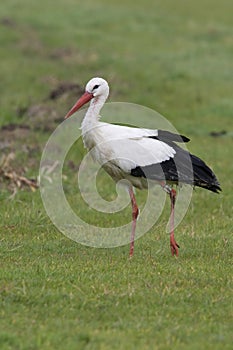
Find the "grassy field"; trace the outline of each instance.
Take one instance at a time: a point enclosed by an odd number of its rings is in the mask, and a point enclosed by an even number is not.
[[[58,0],[54,2],[20,0],[8,0],[0,4],[1,115],[0,122],[0,252],[1,256],[0,285],[1,306],[0,311],[0,350],[17,349],[23,350],[50,349],[180,349],[232,349],[233,334],[232,275],[232,223],[233,196],[232,191],[233,84],[232,77],[233,32],[232,25],[233,3],[227,0],[168,1],[106,0],[96,1]],[[39,191],[24,185],[20,178],[36,178],[42,151],[47,139],[79,95],[82,88],[90,78],[98,75],[107,79],[111,87],[111,100],[138,103],[154,109],[169,119],[181,133],[191,138],[189,150],[203,158],[213,168],[224,191],[218,195],[199,189],[195,191],[187,214],[177,230],[176,237],[181,247],[179,259],[170,256],[168,237],[165,231],[169,208],[168,202],[159,223],[137,242],[133,259],[128,258],[129,246],[112,249],[96,249],[83,246],[68,239],[54,227],[44,210]],[[72,191],[78,164],[85,152],[80,142],[76,152],[72,150],[67,166],[66,190],[74,206],[75,198]],[[101,190],[107,197],[111,195],[112,183],[100,179]],[[99,223],[104,226],[110,224],[111,216],[100,216]],[[80,200],[76,205],[85,211],[84,203]],[[125,219],[123,214],[118,216],[120,225]],[[144,195],[138,193],[139,202]],[[16,189],[21,184],[23,189]]]

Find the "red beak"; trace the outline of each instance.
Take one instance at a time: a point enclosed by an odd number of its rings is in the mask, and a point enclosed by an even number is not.
[[[88,92],[85,92],[78,100],[75,104],[66,115],[65,118],[66,119],[72,115],[85,104],[90,101],[93,97],[93,94]]]

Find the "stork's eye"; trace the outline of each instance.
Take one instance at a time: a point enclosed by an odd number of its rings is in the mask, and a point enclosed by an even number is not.
[[[93,90],[97,89],[100,85],[95,85],[93,88]]]

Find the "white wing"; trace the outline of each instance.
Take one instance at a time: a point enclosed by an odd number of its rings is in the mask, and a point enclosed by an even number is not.
[[[154,139],[143,137],[139,139],[123,139],[118,141],[114,140],[110,142],[109,140],[109,145],[114,155],[113,158],[115,158],[115,162],[122,170],[126,172],[130,172],[134,168],[138,166],[145,166],[160,163],[174,157],[175,151],[174,149],[165,143]]]
[[[129,173],[134,168],[137,166],[145,166],[160,163],[174,157],[175,153],[176,153],[174,149],[166,143],[156,139],[150,138],[158,135],[158,131],[156,130],[134,128],[103,123],[99,122],[95,128],[89,131],[84,137],[85,144],[88,146],[88,138],[95,142],[91,147],[95,146],[94,155],[93,153],[95,159],[103,164],[108,161],[110,161],[125,172]]]

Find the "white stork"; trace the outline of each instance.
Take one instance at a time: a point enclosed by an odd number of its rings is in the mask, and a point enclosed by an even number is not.
[[[174,210],[176,198],[176,190],[171,186],[175,184],[183,183],[201,187],[208,190],[215,192],[221,191],[220,185],[215,175],[209,167],[199,158],[178,146],[175,142],[189,142],[188,138],[184,136],[161,130],[157,130],[143,129],[110,124],[99,121],[100,117],[99,113],[105,102],[109,94],[109,87],[107,82],[103,79],[97,77],[90,80],[86,86],[85,92],[78,100],[64,118],[68,118],[86,103],[90,101],[90,105],[82,122],[81,126],[83,139],[85,147],[89,150],[93,150],[93,158],[98,161],[116,182],[123,179],[128,180],[128,191],[130,196],[132,207],[132,227],[130,243],[130,257],[132,257],[134,250],[134,241],[136,226],[136,222],[139,212],[134,193],[133,186],[140,189],[147,188],[147,182],[144,178],[152,180],[159,184],[169,194],[171,202],[171,222],[170,241],[171,253],[178,256],[178,250],[179,246],[176,241],[174,235]],[[116,135],[120,141],[116,143]]]

